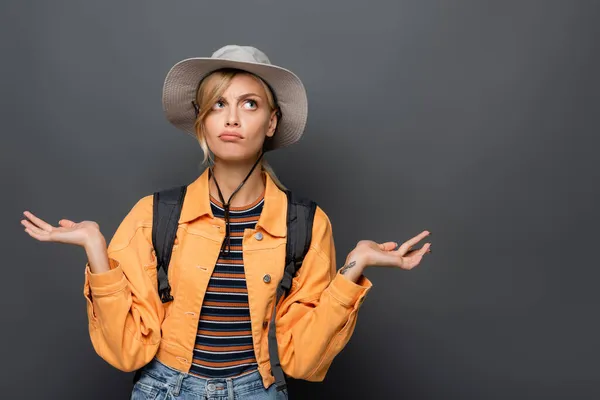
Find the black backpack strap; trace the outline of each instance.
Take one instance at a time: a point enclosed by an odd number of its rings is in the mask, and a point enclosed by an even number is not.
[[[174,243],[187,186],[180,186],[154,193],[152,235],[152,241],[157,259],[157,269],[158,291],[161,301],[164,303],[174,300],[170,292],[171,289],[168,280],[168,268]]]
[[[288,198],[287,225],[287,235],[286,258],[285,267],[283,277],[277,288],[276,295],[276,300],[274,304],[268,334],[268,346],[272,373],[276,380],[275,384],[278,391],[286,389],[286,383],[284,373],[280,364],[276,335],[276,325],[275,321],[276,313],[276,308],[279,303],[281,298],[287,295],[292,285],[292,281],[298,270],[301,266],[304,258],[309,248],[312,236],[312,229],[315,211],[317,206],[316,203],[308,199],[295,196],[291,191],[285,191]]]
[[[170,292],[171,289],[168,280],[168,268],[176,235],[184,198],[187,190],[187,186],[180,186],[153,193],[153,200],[152,242],[157,258],[157,269],[158,291],[160,298],[163,303],[174,300]],[[141,371],[136,369],[133,379],[134,385],[140,377]]]

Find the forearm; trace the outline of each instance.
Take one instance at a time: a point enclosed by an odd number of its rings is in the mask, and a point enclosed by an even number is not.
[[[296,378],[317,381],[322,380],[333,359],[348,342],[352,334],[356,323],[357,311],[372,285],[370,281],[359,273],[354,280],[354,271],[350,274],[352,268],[346,272],[350,278],[337,273],[334,265],[335,256],[332,252],[329,256],[329,263],[333,277],[321,278],[329,280],[327,286],[317,298],[307,294],[305,300],[295,299],[293,294],[282,305],[282,314],[279,319],[277,329],[281,364],[287,374]],[[313,261],[305,266],[317,263]],[[315,279],[315,275],[311,275],[311,279]]]
[[[161,337],[161,322],[164,316],[153,297],[144,293],[140,296],[134,296],[129,284],[121,270],[121,265],[116,268],[103,274],[91,274],[87,276],[93,285],[95,281],[96,286],[90,290],[93,301],[88,301],[88,314],[90,322],[89,331],[91,340],[95,350],[103,359],[113,366],[123,371],[132,371],[139,368],[153,358],[158,348]],[[113,275],[122,277],[115,282],[108,282],[116,279]]]
[[[362,257],[354,250],[349,253],[345,261],[344,265],[340,268],[339,273],[352,282],[357,283],[363,277],[363,273],[366,267],[366,263],[364,261]]]
[[[103,235],[99,232],[90,236],[84,248],[88,259],[90,269],[93,274],[97,274],[110,271],[110,266],[108,257],[106,241]]]
[[[370,282],[365,282],[365,286],[362,287],[337,274],[329,287],[322,293],[320,297],[311,301],[293,304],[284,315],[280,317],[277,327],[279,350],[281,364],[284,370],[288,375],[298,379],[315,380],[321,380],[333,359],[341,350],[349,340],[356,323],[356,312],[370,286]]]
[[[133,371],[146,363],[156,354],[161,336],[161,326],[164,315],[164,310],[153,285],[133,253],[129,256],[123,253],[111,253],[111,258],[99,251],[101,247],[98,243],[94,250],[90,251],[90,261],[86,268],[84,288],[84,294],[87,300],[87,309],[90,337],[95,350],[102,358],[118,369],[125,371]],[[92,263],[99,258],[101,264],[104,260],[102,256],[106,257],[106,272],[92,273]]]

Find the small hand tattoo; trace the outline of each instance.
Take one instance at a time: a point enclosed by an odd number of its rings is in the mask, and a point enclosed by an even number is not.
[[[348,264],[347,264],[340,269],[340,274],[344,274],[348,270],[356,265],[356,261],[353,261]]]

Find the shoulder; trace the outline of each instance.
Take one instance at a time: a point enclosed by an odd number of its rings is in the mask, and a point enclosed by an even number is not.
[[[312,230],[311,247],[320,253],[327,257],[331,253],[333,244],[333,234],[332,225],[329,217],[325,211],[321,207],[317,205],[314,216]]]
[[[315,212],[313,223],[313,233],[316,231],[317,234],[321,233],[324,234],[331,234],[332,228],[330,219],[326,212],[319,206],[317,205]]]
[[[119,225],[117,232],[117,236],[120,238],[125,239],[132,236],[139,228],[146,227],[151,227],[153,215],[153,194],[145,195],[137,200],[129,209],[124,218]]]
[[[134,243],[138,243],[133,239],[137,236],[143,237],[146,242],[150,242],[152,223],[153,201],[153,195],[145,195],[137,200],[129,210],[118,226],[109,244],[109,252],[112,254],[128,247]]]
[[[128,213],[128,217],[137,221],[142,222],[151,222],[152,218],[153,210],[153,201],[154,194],[149,194],[144,196],[137,200]]]
[[[313,236],[321,236],[331,231],[331,223],[329,218],[327,214],[319,204],[315,201],[311,199],[300,194],[288,191],[289,198],[293,199],[292,201],[306,205],[312,204],[315,208],[313,219],[313,228],[312,230]]]
[[[328,215],[325,211],[319,204],[319,203],[312,199],[297,193],[287,190],[288,198],[293,199],[292,201],[306,205],[310,204],[314,205],[315,209],[313,220],[313,235],[316,234],[325,233],[326,230],[331,231],[331,222]]]
[[[153,220],[155,195],[159,195],[159,199],[163,200],[168,204],[170,204],[178,199],[181,195],[182,188],[187,192],[188,185],[183,186],[173,186],[161,189],[150,194],[147,194],[138,199],[129,210],[126,219],[129,219],[133,221],[137,221],[138,224],[151,225]]]

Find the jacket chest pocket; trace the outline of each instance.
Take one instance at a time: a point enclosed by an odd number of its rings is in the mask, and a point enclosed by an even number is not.
[[[252,316],[262,323],[270,318],[270,313],[276,298],[276,291],[283,276],[285,265],[285,243],[284,241],[278,246],[273,248],[248,251],[244,251],[244,261],[248,291]]]

